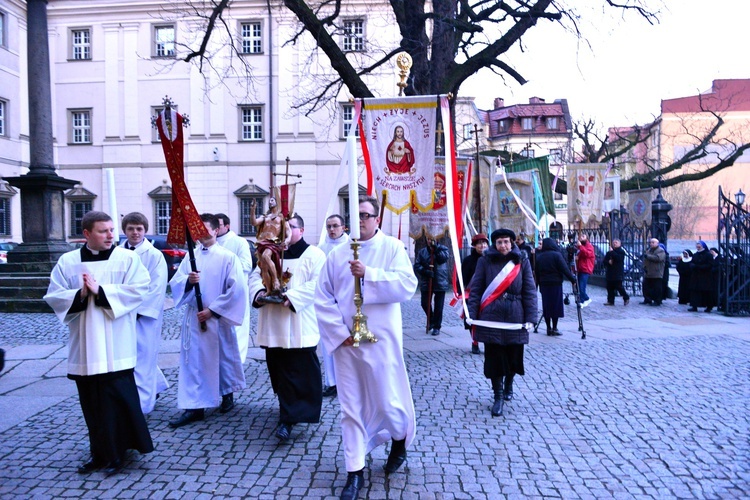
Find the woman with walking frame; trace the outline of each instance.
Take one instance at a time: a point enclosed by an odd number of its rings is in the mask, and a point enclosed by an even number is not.
[[[502,416],[504,402],[513,399],[513,379],[516,374],[524,375],[524,345],[529,343],[529,331],[537,317],[537,295],[531,266],[527,257],[514,245],[515,233],[508,229],[498,229],[491,234],[492,245],[478,261],[476,270],[469,287],[470,291],[467,305],[471,319],[470,323],[476,325],[475,332],[476,340],[485,344],[484,376],[491,380],[494,399],[491,411],[492,416]]]

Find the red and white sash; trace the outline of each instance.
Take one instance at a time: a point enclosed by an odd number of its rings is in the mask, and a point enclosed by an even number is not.
[[[480,305],[480,312],[487,306],[505,293],[510,285],[515,279],[520,271],[521,267],[521,263],[515,264],[509,261],[487,287],[482,297]]]

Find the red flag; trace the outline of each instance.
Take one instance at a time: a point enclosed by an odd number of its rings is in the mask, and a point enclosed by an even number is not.
[[[169,175],[172,182],[172,210],[167,242],[180,245],[186,243],[186,226],[194,242],[210,236],[195,207],[185,182],[184,173],[184,162],[183,158],[184,148],[182,127],[183,117],[174,110],[169,108],[159,113],[157,120],[157,128],[164,152]]]

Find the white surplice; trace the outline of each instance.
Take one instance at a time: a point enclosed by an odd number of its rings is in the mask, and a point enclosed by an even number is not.
[[[359,260],[367,266],[362,282],[363,312],[368,318],[367,325],[379,340],[375,344],[363,339],[357,348],[340,345],[349,337],[356,309],[353,302],[354,280],[350,270],[351,250],[348,246],[338,246],[328,256],[316,289],[315,306],[322,342],[334,356],[339,400],[342,412],[341,420],[344,450],[347,471],[357,471],[364,467],[366,454],[379,445],[391,439],[405,439],[408,447],[413,440],[416,430],[415,412],[403,352],[402,320],[400,303],[411,299],[417,287],[417,280],[402,242],[379,231],[369,240],[361,242]]]
[[[247,282],[253,269],[252,262],[252,257],[248,242],[230,230],[223,235],[217,238],[217,242],[223,247],[228,249],[239,258]],[[242,324],[235,327],[241,358],[241,362],[245,362],[249,346],[249,342],[251,326],[250,307],[246,307],[246,312]]]
[[[283,260],[283,270],[291,272],[291,279],[287,285],[288,289],[285,293],[295,310],[276,304],[268,304],[258,309],[257,341],[259,346],[274,348],[278,347],[287,349],[311,347],[316,346],[320,339],[317,322],[313,305],[318,277],[326,258],[324,253],[318,247],[308,246],[299,258]],[[253,299],[259,291],[265,290],[259,270],[257,267],[250,277],[250,298]]]
[[[134,251],[148,271],[150,276],[150,284],[142,302],[137,311],[138,316],[136,325],[137,331],[137,361],[134,374],[143,413],[147,414],[153,411],[158,394],[168,389],[169,385],[163,373],[157,365],[157,360],[161,338],[163,318],[163,311],[166,294],[168,271],[163,253],[154,247],[148,239],[144,239]],[[122,244],[124,248],[130,248],[126,239]]]
[[[68,365],[68,374],[87,376],[113,372],[135,368],[137,353],[136,330],[136,311],[148,290],[149,278],[148,272],[134,252],[115,247],[108,260],[81,262],[81,250],[71,251],[61,256],[52,272],[48,291],[44,298],[63,324],[67,325],[70,331]],[[78,291],[83,287],[83,272],[91,274],[103,291],[111,308],[95,306],[93,294],[87,295],[88,305],[84,311],[68,314]]]
[[[332,354],[328,351],[323,343],[321,343],[320,348],[323,360],[324,370],[325,385],[329,387],[336,386],[335,367],[335,362]],[[319,247],[327,256],[336,246],[347,244],[350,242],[349,234],[343,233],[339,238],[333,239],[326,235],[325,240]]]
[[[178,380],[178,409],[195,409],[216,407],[220,405],[222,396],[243,389],[246,384],[236,336],[233,326],[241,324],[248,304],[247,285],[240,261],[233,253],[217,244],[206,248],[198,245],[195,251],[196,266],[201,275],[200,288],[204,307],[216,314],[207,320],[207,331],[202,332],[197,317],[198,312],[194,286],[186,292],[187,279],[190,272],[189,259],[184,259],[170,282],[172,292],[176,307],[187,305],[181,333],[180,368]]]

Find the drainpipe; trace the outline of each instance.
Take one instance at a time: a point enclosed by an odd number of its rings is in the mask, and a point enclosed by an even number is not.
[[[273,80],[273,55],[272,48],[273,44],[272,15],[272,8],[269,0],[267,0],[268,18],[268,60],[269,66],[268,75],[269,83],[268,87],[269,91],[268,99],[269,145],[269,164],[270,186],[275,186],[275,153],[273,114],[274,102],[273,97],[274,93]],[[270,195],[273,196],[273,191]]]

